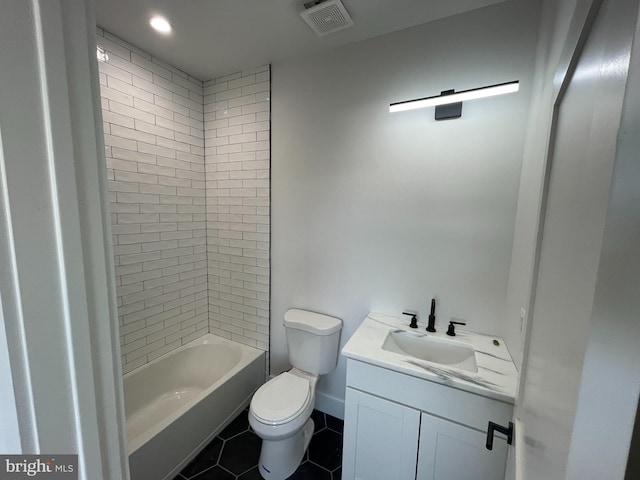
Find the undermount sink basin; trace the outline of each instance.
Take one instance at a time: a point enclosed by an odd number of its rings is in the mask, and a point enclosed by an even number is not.
[[[415,332],[410,332],[402,330],[391,330],[387,335],[382,345],[382,349],[388,351],[430,362],[454,367],[471,372],[477,372],[478,370],[473,347],[464,343],[455,341],[451,341]]]

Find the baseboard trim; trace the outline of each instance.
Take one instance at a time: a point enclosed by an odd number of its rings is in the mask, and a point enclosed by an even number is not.
[[[319,391],[316,392],[315,408],[318,410],[340,419],[343,420],[344,418],[344,399],[338,398]]]

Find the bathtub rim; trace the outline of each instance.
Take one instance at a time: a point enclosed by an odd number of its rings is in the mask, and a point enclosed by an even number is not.
[[[126,446],[128,455],[131,455],[187,412],[190,408],[212,393],[218,387],[239,371],[260,357],[265,355],[265,351],[213,334],[207,333],[171,351],[129,372],[122,377],[123,393],[125,380],[151,366],[169,358],[185,350],[202,345],[211,345],[220,344],[229,345],[240,350],[241,357],[237,364],[215,382],[208,386],[188,403],[177,409],[145,432],[134,438],[126,438],[127,442]],[[125,435],[126,433],[126,413],[125,415]]]

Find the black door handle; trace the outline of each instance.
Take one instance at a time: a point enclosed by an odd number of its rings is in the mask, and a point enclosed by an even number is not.
[[[507,436],[507,444],[511,445],[512,443],[515,428],[513,423],[509,421],[509,428],[505,427],[493,422],[489,421],[488,426],[486,443],[486,447],[489,451],[493,449],[493,445],[494,431],[497,431]]]

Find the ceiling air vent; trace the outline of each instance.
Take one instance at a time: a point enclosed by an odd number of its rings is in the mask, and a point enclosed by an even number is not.
[[[319,3],[314,1],[306,3],[304,7],[309,7],[304,11],[300,13],[302,17],[318,36],[323,36],[349,27],[353,25],[353,21],[344,7],[340,0],[329,0]]]

